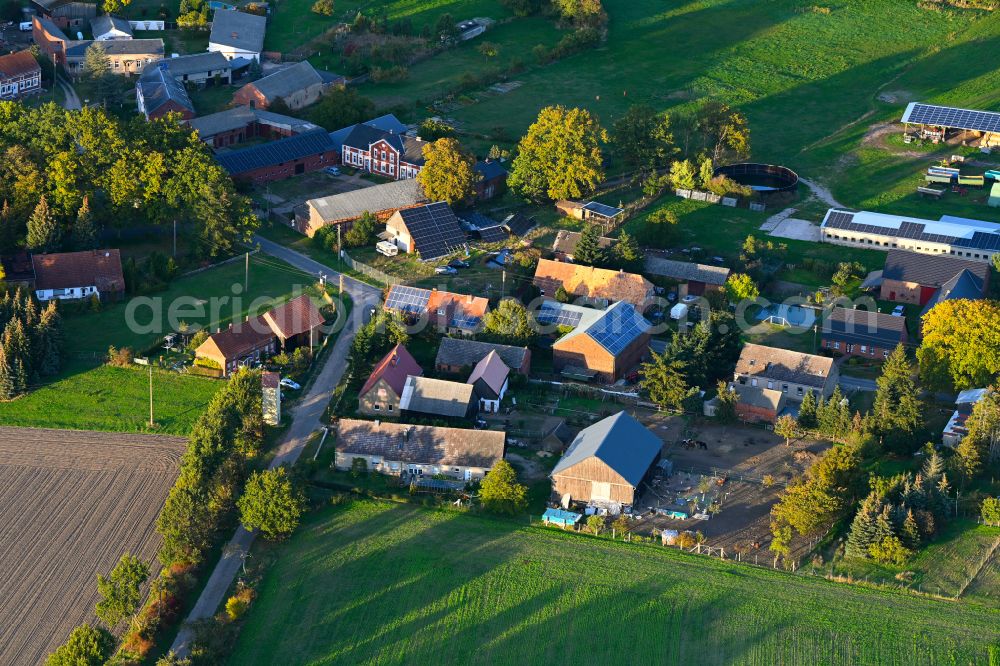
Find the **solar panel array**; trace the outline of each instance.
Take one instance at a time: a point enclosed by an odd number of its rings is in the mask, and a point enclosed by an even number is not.
[[[478,327],[482,321],[481,317],[469,315],[463,312],[456,312],[450,320],[449,326],[454,327],[461,328],[465,330],[472,330],[478,328]]]
[[[404,223],[422,259],[434,259],[448,254],[465,243],[466,236],[451,208],[444,202],[438,202],[400,211]]]
[[[606,217],[613,217],[623,212],[623,209],[618,208],[597,202],[590,202],[583,206],[585,209]]]
[[[536,320],[541,324],[550,324],[563,325],[575,327],[578,326],[582,317],[582,313],[564,308],[558,304],[547,301],[542,303],[541,307],[536,315]]]
[[[498,224],[494,226],[484,227],[479,228],[479,235],[482,241],[487,242],[502,242],[508,238],[508,234],[504,228]]]
[[[954,245],[958,246],[989,251],[996,251],[1000,250],[1000,234],[987,232],[975,231],[971,238],[956,239]]]
[[[991,132],[1000,132],[1000,113],[921,104],[915,104],[904,117],[904,122],[968,130]]]
[[[623,303],[609,310],[607,314],[587,329],[587,334],[610,353],[617,356],[631,343],[650,328],[650,324],[629,304]]]
[[[950,235],[928,233],[924,224],[907,221],[902,221],[898,229],[875,225],[863,224],[854,222],[854,213],[835,211],[830,213],[824,225],[826,227],[858,232],[945,244],[959,244],[963,240]]]
[[[394,285],[390,291],[385,303],[385,308],[391,310],[418,315],[423,313],[426,309],[431,294],[430,290],[400,285]]]

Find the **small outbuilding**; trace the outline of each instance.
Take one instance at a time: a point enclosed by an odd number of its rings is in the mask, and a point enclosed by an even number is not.
[[[497,413],[508,388],[508,381],[510,370],[496,351],[491,351],[475,367],[467,382],[474,387],[475,394],[479,401],[479,409],[484,412],[491,413]]]

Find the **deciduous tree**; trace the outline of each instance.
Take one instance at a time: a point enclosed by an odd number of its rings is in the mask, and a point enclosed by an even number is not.
[[[650,169],[664,165],[676,153],[670,123],[670,117],[665,113],[657,113],[650,105],[638,104],[630,107],[613,125],[612,140],[623,160],[630,166],[637,169]]]
[[[604,179],[603,160],[600,144],[608,139],[606,132],[601,128],[596,118],[585,109],[551,106],[543,109],[519,144],[517,157],[513,161],[507,184],[515,191],[533,200],[577,198],[594,190]]]
[[[679,220],[675,212],[663,206],[649,214],[639,232],[640,240],[644,246],[656,248],[666,248],[673,244],[677,237]]]
[[[750,276],[744,273],[733,273],[727,279],[724,286],[727,298],[730,303],[737,303],[758,298],[759,294],[759,289]]]
[[[990,385],[1000,372],[1000,302],[989,300],[948,299],[939,303],[924,315],[922,323],[922,342],[917,354],[921,380],[928,388],[943,390],[975,388]]]
[[[365,211],[351,226],[349,230],[343,234],[343,241],[346,247],[361,247],[370,245],[374,243],[379,229],[379,221],[372,213]]]
[[[486,337],[497,341],[515,345],[526,345],[534,338],[535,334],[531,324],[531,318],[526,308],[518,301],[512,298],[508,298],[499,302],[496,308],[489,311],[484,318],[483,331]]]
[[[111,657],[115,643],[114,636],[105,629],[92,627],[86,623],[75,628],[66,642],[46,658],[46,666],[104,666],[107,660]]]
[[[283,466],[275,469],[254,473],[247,482],[243,494],[237,502],[240,513],[241,522],[249,530],[259,529],[267,539],[278,539],[286,537],[292,533],[298,525],[301,516],[305,509],[305,497],[293,483]]]
[[[442,138],[424,146],[423,153],[425,164],[416,177],[426,196],[432,201],[444,201],[451,205],[461,204],[470,200],[475,192],[475,186],[482,177],[475,169],[475,159],[473,155],[462,148],[458,141],[452,138]]]
[[[479,496],[483,507],[490,512],[513,515],[524,511],[527,506],[527,487],[517,482],[517,476],[513,467],[505,460],[500,460],[482,480],[479,491]]]
[[[334,0],[315,0],[311,8],[312,12],[320,15],[329,17],[333,15],[334,11]]]
[[[696,177],[694,168],[689,160],[681,160],[673,163],[670,174],[671,183],[675,189],[681,189],[690,190],[695,188],[696,184]]]
[[[149,565],[128,553],[124,553],[108,577],[98,574],[97,579],[97,588],[101,598],[96,607],[96,614],[111,630],[123,620],[134,615],[138,609],[141,601],[141,586],[149,578]]]
[[[784,438],[786,442],[786,446],[790,446],[791,440],[799,435],[798,424],[793,416],[786,414],[781,416],[775,421],[774,428],[774,433]]]

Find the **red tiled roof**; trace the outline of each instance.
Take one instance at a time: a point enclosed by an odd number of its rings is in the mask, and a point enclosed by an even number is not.
[[[393,348],[378,363],[361,390],[360,394],[364,396],[380,379],[384,379],[398,396],[401,396],[406,379],[408,375],[421,376],[423,372],[420,366],[408,351],[402,344],[398,344]]]
[[[274,334],[262,315],[249,320],[240,322],[235,326],[231,324],[229,328],[211,335],[196,351],[196,355],[211,356],[213,351],[217,351],[219,355],[228,360],[234,359],[256,350],[265,346],[274,338]]]
[[[6,55],[0,56],[0,78],[12,78],[40,71],[40,66],[30,51],[25,50]]]
[[[448,315],[455,316],[459,311],[469,318],[481,318],[485,316],[489,302],[487,298],[460,294],[445,291],[433,290],[428,301],[427,310],[434,315],[440,308]]]
[[[59,289],[89,286],[96,286],[99,291],[122,291],[125,287],[119,250],[111,249],[40,255],[31,255],[36,281],[36,289]]]
[[[276,335],[284,339],[290,338],[301,333],[307,332],[323,324],[324,319],[308,295],[303,294],[267,312],[262,315]]]

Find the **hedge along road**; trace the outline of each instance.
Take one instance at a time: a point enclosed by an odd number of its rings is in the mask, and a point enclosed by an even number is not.
[[[307,394],[293,411],[292,423],[279,445],[270,469],[286,464],[293,466],[306,446],[311,434],[321,427],[321,418],[334,388],[338,385],[346,369],[349,348],[357,331],[364,323],[367,310],[381,302],[382,290],[344,275],[344,288],[354,303],[349,319],[334,345]],[[181,628],[171,648],[179,656],[188,657],[194,635],[192,624],[196,621],[212,617],[223,600],[255,538],[255,534],[240,526],[225,547],[221,558],[212,573],[194,607]],[[264,252],[280,259],[303,271],[313,275],[325,274],[329,281],[336,281],[341,276],[331,268],[276,243],[257,237],[256,241]]]

